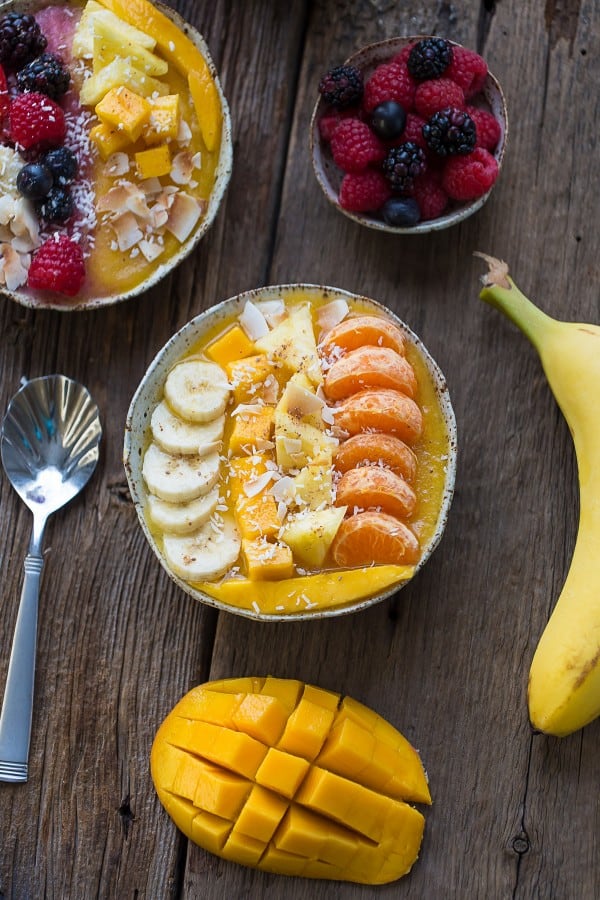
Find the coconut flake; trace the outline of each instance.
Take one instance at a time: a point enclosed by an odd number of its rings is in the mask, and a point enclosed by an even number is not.
[[[166,225],[167,229],[182,243],[188,238],[200,217],[206,209],[207,205],[205,201],[199,201],[188,194],[179,191],[174,197],[173,203],[171,207]]]
[[[269,484],[274,474],[270,472],[266,472],[245,483],[244,488],[244,492],[247,497],[254,497],[261,493]]]
[[[253,341],[260,339],[269,333],[269,327],[265,317],[255,304],[248,300],[245,305],[243,310],[239,317],[239,322],[248,337]]]
[[[286,387],[285,393],[287,409],[294,417],[302,418],[309,415],[321,412],[325,402],[315,394],[310,391],[291,381]]]
[[[295,496],[295,484],[294,479],[287,475],[280,478],[275,482],[270,491],[276,501],[281,502],[286,502],[294,500]]]
[[[284,300],[280,298],[275,299],[259,301],[256,304],[271,328],[273,328],[287,317],[287,311],[285,305]]]
[[[321,415],[323,422],[327,425],[334,425],[335,421],[334,412],[332,408],[325,405],[321,410]]]
[[[165,248],[154,241],[143,238],[138,244],[140,251],[148,262],[152,262],[159,257]]]
[[[19,253],[9,244],[5,244],[1,246],[2,255],[2,259],[0,263],[6,286],[9,290],[14,290],[27,282],[28,268],[28,264],[24,266],[24,261]]]
[[[111,222],[116,234],[119,251],[124,252],[130,249],[143,238],[143,234],[138,225],[135,216],[130,212],[125,212]]]
[[[104,166],[104,173],[110,176],[116,177],[120,177],[128,173],[130,169],[130,160],[128,154],[121,152],[115,152],[109,156]]]
[[[176,138],[177,142],[183,145],[188,144],[190,141],[192,136],[192,132],[189,125],[184,119],[180,119],[177,136]]]
[[[193,156],[190,151],[181,151],[172,159],[170,177],[173,182],[180,185],[188,184],[192,177],[194,166]]]
[[[342,321],[349,314],[349,306],[345,299],[341,298],[337,298],[319,308],[317,312],[317,321],[321,329],[320,341],[322,340],[325,334]]]

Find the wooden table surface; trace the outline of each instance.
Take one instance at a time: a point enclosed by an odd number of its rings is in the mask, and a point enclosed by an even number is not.
[[[29,782],[22,785],[0,784],[0,899],[5,900],[116,898],[419,898],[542,898],[584,900],[600,897],[599,839],[600,721],[562,741],[531,732],[526,709],[526,682],[532,654],[567,571],[577,524],[576,465],[570,435],[548,388],[535,352],[513,326],[477,299],[483,265],[471,255],[478,249],[506,258],[519,285],[555,317],[599,322],[598,169],[600,6],[595,0],[471,2],[360,0],[203,2],[180,0],[173,5],[205,35],[233,112],[235,165],[231,185],[215,224],[192,258],[147,295],[102,311],[73,314],[27,310],[5,299],[0,306],[0,409],[5,409],[21,378],[61,372],[85,382],[100,407],[105,431],[99,468],[82,496],[51,520],[46,537]],[[419,334],[446,375],[458,423],[460,453],[455,497],[444,539],[423,572],[398,596],[359,614],[311,623],[260,624],[198,605],[170,581],[147,545],[128,494],[121,458],[125,416],[131,397],[149,362],[174,331],[213,303],[255,286],[297,281],[327,284],[370,296],[390,306]],[[433,794],[421,857],[407,878],[381,888],[276,877],[224,862],[187,843],[157,801],[149,773],[149,751],[157,726],[183,693],[208,678],[268,674],[298,678],[351,695],[390,719],[421,751]],[[503,85],[509,106],[510,138],[503,171],[491,199],[473,219],[439,234],[399,238],[364,230],[330,208],[315,180],[308,156],[308,125],[319,75],[365,43],[411,32],[441,34],[480,51]],[[4,684],[31,518],[3,474],[0,478],[0,570],[2,574],[0,685]]]

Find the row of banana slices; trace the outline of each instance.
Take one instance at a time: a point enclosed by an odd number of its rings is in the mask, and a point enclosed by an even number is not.
[[[213,580],[221,576],[234,565],[240,552],[241,541],[232,515],[220,515],[228,509],[220,502],[219,485],[221,470],[221,445],[225,424],[225,411],[232,393],[225,373],[218,364],[191,357],[175,366],[166,379],[163,399],[154,410],[151,419],[152,440],[145,453],[142,470],[148,491],[147,513],[153,525],[163,533],[163,551],[170,568],[183,579],[190,582]]]

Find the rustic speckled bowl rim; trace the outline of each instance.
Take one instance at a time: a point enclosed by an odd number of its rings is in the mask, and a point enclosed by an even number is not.
[[[483,196],[467,205],[455,208],[437,219],[421,222],[412,227],[403,228],[392,226],[373,216],[359,214],[343,209],[339,203],[336,182],[341,182],[341,174],[333,162],[328,150],[324,150],[318,127],[318,120],[327,107],[320,96],[313,110],[310,125],[310,151],[314,173],[323,192],[331,204],[345,216],[357,223],[377,231],[400,235],[422,234],[446,229],[470,217],[484,205],[497,183]],[[369,73],[377,65],[390,59],[409,43],[423,39],[432,35],[417,35],[392,38],[365,46],[350,56],[345,62]],[[494,152],[500,171],[508,138],[508,122],[506,101],[500,83],[489,71],[483,91],[486,100],[500,124],[502,133],[498,146]],[[463,46],[456,42],[449,40],[453,46]]]
[[[377,301],[336,288],[311,284],[290,284],[269,286],[248,291],[225,300],[196,316],[171,337],[151,362],[133,397],[127,415],[124,440],[123,461],[131,495],[142,529],[152,549],[170,578],[184,591],[195,599],[214,608],[260,621],[292,621],[325,618],[363,610],[387,598],[406,585],[408,581],[394,585],[367,598],[345,606],[283,615],[259,613],[224,603],[195,588],[172,572],[158,547],[145,519],[144,511],[147,494],[142,475],[143,454],[147,444],[152,411],[162,397],[164,382],[169,371],[204,335],[213,330],[220,320],[224,321],[241,312],[247,300],[256,301],[288,295],[313,293],[321,299],[324,294],[346,299],[350,305],[358,303],[392,319],[421,354],[433,382],[448,433],[448,456],[443,494],[435,530],[424,550],[413,577],[421,570],[439,543],[445,528],[453,495],[456,471],[457,449],[456,422],[445,379],[441,371],[421,341],[408,326],[389,309]]]
[[[220,83],[216,69],[205,41],[201,34],[174,10],[157,0],[152,0],[154,6],[170,18],[179,29],[185,33],[200,51],[206,61],[217,88],[222,110],[222,129],[221,142],[214,186],[209,199],[206,215],[199,225],[169,260],[161,264],[145,279],[138,285],[125,292],[90,298],[79,302],[66,297],[62,299],[49,292],[42,298],[20,289],[12,291],[0,285],[0,294],[28,308],[70,312],[104,308],[140,295],[162,280],[193,251],[212,225],[221,204],[230,180],[233,162],[232,126],[229,108]],[[0,0],[0,16],[16,8],[20,11],[36,11],[51,5],[64,6],[77,6],[70,0]]]

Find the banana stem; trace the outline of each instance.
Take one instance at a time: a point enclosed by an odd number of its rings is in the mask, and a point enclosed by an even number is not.
[[[528,338],[537,350],[540,350],[544,338],[550,327],[556,324],[556,320],[549,316],[532,303],[519,289],[508,275],[508,266],[499,260],[481,253],[475,253],[488,263],[489,270],[483,278],[484,287],[480,294],[480,298],[505,314]]]

